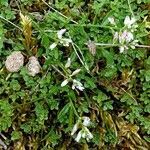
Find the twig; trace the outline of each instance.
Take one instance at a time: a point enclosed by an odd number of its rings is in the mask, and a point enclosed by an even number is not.
[[[51,6],[46,2],[43,0],[42,0],[44,4],[46,4],[49,8],[58,13],[58,14],[66,19],[70,19],[68,17],[64,15],[60,12]],[[71,19],[70,21],[76,24],[79,24],[77,22]]]

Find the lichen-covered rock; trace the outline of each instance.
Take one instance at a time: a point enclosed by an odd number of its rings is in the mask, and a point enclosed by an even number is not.
[[[24,63],[24,57],[21,53],[20,51],[14,51],[16,52],[12,52],[12,54],[8,56],[5,62],[6,69],[10,72],[18,72],[23,65]]]
[[[40,72],[40,69],[41,67],[38,60],[35,56],[31,56],[29,59],[29,61],[27,65],[27,67],[28,71],[31,76],[34,76]]]

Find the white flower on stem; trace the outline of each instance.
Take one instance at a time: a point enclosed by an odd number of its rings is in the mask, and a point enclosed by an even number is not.
[[[131,18],[128,16],[127,15],[124,21],[124,25],[128,27],[129,28],[131,28],[134,23],[136,22],[135,18]]]
[[[108,20],[110,23],[110,24],[115,25],[116,24],[115,21],[113,17],[109,17]]]
[[[58,39],[62,39],[62,35],[66,32],[66,29],[62,29],[57,32]]]
[[[125,45],[123,45],[119,47],[120,53],[122,53],[129,48]]]
[[[76,138],[75,139],[76,142],[79,142],[82,137],[82,131],[83,130],[79,131]]]
[[[78,122],[75,124],[72,130],[71,134],[72,136],[76,133],[79,128],[81,128],[81,129],[77,134],[76,138],[75,139],[76,142],[79,142],[81,138],[83,138],[87,140],[88,141],[93,138],[93,135],[92,134],[87,127],[88,126],[90,125],[90,118],[88,117],[83,117],[79,118]],[[83,119],[83,123],[82,121]]]
[[[50,45],[50,49],[53,50],[57,45],[57,43],[54,43]]]
[[[74,135],[77,130],[78,130],[79,124],[80,123],[76,123],[73,128],[71,134],[72,135]]]
[[[90,123],[90,118],[88,117],[82,117],[83,119],[83,125],[85,126],[89,126],[91,122]]]
[[[61,44],[63,44],[63,46],[69,47],[69,44],[73,41],[70,39],[66,38],[62,38],[60,41]]]
[[[61,83],[61,87],[63,87],[67,85],[69,81],[67,78],[66,80],[65,80]]]
[[[73,76],[77,74],[81,71],[81,69],[77,69],[70,75]]]
[[[138,40],[134,40],[130,45],[131,48],[134,49],[135,49],[136,44],[137,46]]]
[[[79,89],[77,90],[83,91],[84,89],[84,88],[81,82],[77,81],[78,80],[73,79],[72,89],[74,90],[75,89]]]
[[[127,43],[131,42],[134,38],[133,34],[130,32],[126,30],[122,31],[124,32],[120,32],[119,37],[119,42],[120,44]]]
[[[114,34],[113,40],[115,41],[119,39],[119,34],[120,33],[116,32]]]
[[[131,32],[127,32],[126,37],[126,42],[128,42],[128,43],[132,41],[133,39],[134,41],[134,37],[132,33]]]
[[[62,29],[58,31],[57,34],[58,38],[60,43],[63,44],[64,47],[65,45],[67,48],[72,41],[71,39],[67,38],[63,38],[63,35],[66,31],[66,29]]]
[[[71,65],[71,59],[69,57],[66,64],[65,63],[65,68],[69,68]]]
[[[85,131],[87,141],[88,141],[93,138],[93,135],[92,134],[86,126],[84,129],[84,133]]]
[[[59,39],[58,43],[54,42],[54,43],[50,45],[50,49],[53,50],[58,44],[59,43],[63,45],[64,46],[68,47],[69,45],[72,41],[71,39],[67,38],[63,38],[63,35],[66,31],[66,29],[62,29],[57,32],[58,41]]]

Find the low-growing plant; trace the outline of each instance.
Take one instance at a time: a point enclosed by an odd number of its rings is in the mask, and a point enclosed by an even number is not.
[[[48,1],[44,0],[12,0],[8,1],[2,0],[0,2],[0,104],[0,145],[3,149],[18,150],[22,149],[47,150],[55,149],[62,150],[78,150],[98,149],[102,150],[115,149],[148,150],[150,147],[150,62],[150,41],[149,43],[150,16],[149,12],[150,8],[149,0],[90,0],[89,1],[75,0]]]

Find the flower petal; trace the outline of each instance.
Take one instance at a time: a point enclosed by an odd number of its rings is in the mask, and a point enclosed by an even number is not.
[[[79,142],[82,136],[82,131],[82,130],[78,132],[80,133],[78,133],[76,138],[75,139],[76,142]]]
[[[69,81],[68,80],[67,78],[66,80],[65,80],[61,83],[61,87],[63,87],[67,85]]]
[[[77,69],[70,75],[73,76],[77,74],[81,71],[81,69]],[[76,81],[75,80],[75,82],[76,82]]]
[[[57,45],[57,43],[54,43],[50,45],[50,49],[53,50]]]
[[[62,35],[66,32],[66,29],[62,29],[58,31],[57,34],[58,38],[61,39],[62,39]]]

